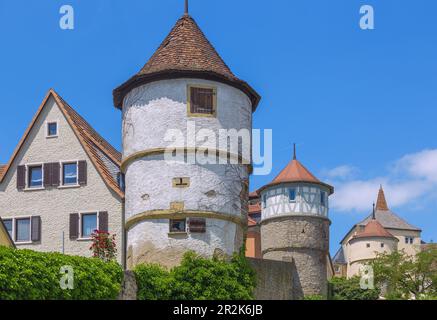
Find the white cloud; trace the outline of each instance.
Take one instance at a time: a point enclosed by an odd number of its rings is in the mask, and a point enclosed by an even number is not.
[[[421,198],[425,198],[429,195],[437,196],[437,150],[425,150],[420,152],[406,155],[395,162],[392,170],[388,170],[387,174],[370,179],[352,179],[347,170],[342,170],[338,168],[355,168],[351,166],[341,166],[328,171],[325,176],[333,179],[329,182],[336,187],[335,193],[332,197],[331,207],[336,210],[345,212],[364,211],[370,211],[373,204],[376,200],[377,193],[380,185],[383,185],[388,203],[391,208],[408,204]],[[344,177],[350,177],[345,180]]]
[[[358,168],[348,165],[342,165],[329,170],[324,170],[326,171],[322,174],[325,176],[332,179],[344,179],[349,178],[353,176],[358,172]]]

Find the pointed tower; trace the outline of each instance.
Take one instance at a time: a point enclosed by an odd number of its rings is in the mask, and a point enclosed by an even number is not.
[[[267,259],[292,262],[294,270],[293,274],[294,288],[293,296],[298,299],[308,295],[327,295],[327,267],[329,244],[329,233],[330,221],[328,217],[329,206],[328,198],[334,191],[333,187],[320,181],[306,168],[297,160],[295,153],[293,159],[271,183],[260,189],[262,205],[261,232],[261,243],[263,259]]]
[[[186,251],[191,250],[209,258],[215,253],[231,254],[239,250],[243,243],[247,219],[248,178],[250,167],[250,156],[243,161],[239,148],[234,152],[221,148],[222,144],[215,144],[209,139],[207,147],[215,162],[201,162],[194,158],[204,154],[205,143],[200,146],[195,134],[203,134],[200,140],[205,140],[205,131],[218,137],[222,129],[245,129],[252,132],[252,113],[258,105],[260,97],[248,84],[235,76],[205,36],[186,8],[185,12],[153,55],[140,71],[113,92],[115,106],[122,110],[123,128],[123,156],[122,169],[125,174],[125,208],[127,243],[127,267],[131,268],[139,263],[157,263],[169,267],[177,265]],[[183,155],[179,159],[168,158],[169,154]],[[238,164],[229,160],[239,159]]]

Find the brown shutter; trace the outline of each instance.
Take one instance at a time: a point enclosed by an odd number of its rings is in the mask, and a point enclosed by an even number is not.
[[[51,186],[51,164],[47,163],[46,162],[43,166],[44,173],[43,182],[44,187],[46,188]]]
[[[50,164],[51,178],[51,185],[54,187],[56,187],[60,185],[60,163],[52,163]]]
[[[30,219],[32,219],[31,226],[32,224],[31,233],[31,239],[33,242],[37,242],[41,241],[41,220],[40,216],[34,216]]]
[[[86,185],[87,183],[87,162],[85,161],[79,161],[78,165],[79,169],[79,174],[78,172],[79,178],[78,178],[80,186],[81,185]]]
[[[73,240],[77,239],[79,236],[79,214],[77,213],[72,213],[74,214],[70,214],[70,239]]]
[[[192,233],[205,233],[206,231],[206,220],[201,218],[190,218],[188,222],[189,226],[189,231]]]
[[[99,212],[99,231],[106,232],[108,232],[108,212],[104,211],[103,212]]]
[[[25,188],[26,172],[26,167],[24,166],[18,166],[17,169],[17,188],[18,190],[22,190]]]

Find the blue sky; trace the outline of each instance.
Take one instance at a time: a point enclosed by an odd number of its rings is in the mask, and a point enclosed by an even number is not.
[[[344,233],[353,225],[369,213],[380,183],[385,185],[389,207],[413,224],[422,227],[424,241],[437,240],[437,125],[437,41],[437,2],[430,0],[405,1],[393,0],[376,1],[334,0],[271,1],[251,0],[190,0],[190,12],[226,62],[239,77],[249,82],[263,97],[254,119],[254,128],[273,128],[273,172],[268,176],[260,176],[252,178],[252,190],[270,181],[290,161],[293,141],[298,143],[298,159],[321,179],[333,184],[338,189],[331,201],[331,250],[335,250]],[[105,137],[119,149],[121,139],[121,113],[112,106],[112,90],[139,70],[151,55],[183,12],[183,0],[148,1],[144,0],[41,1],[0,0],[0,84],[2,120],[0,139],[0,163],[6,163],[48,89],[53,87]],[[67,31],[59,29],[59,7],[69,3],[75,8],[75,30]],[[360,5],[373,4],[375,11],[375,31],[359,29]]]

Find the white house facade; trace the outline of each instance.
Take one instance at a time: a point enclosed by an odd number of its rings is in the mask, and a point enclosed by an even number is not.
[[[60,252],[73,255],[91,256],[91,233],[96,229],[116,234],[117,260],[121,263],[123,259],[123,192],[117,184],[117,178],[121,156],[102,138],[54,91],[50,90],[16,149],[8,164],[2,167],[0,178],[0,215],[17,248],[48,252]]]

